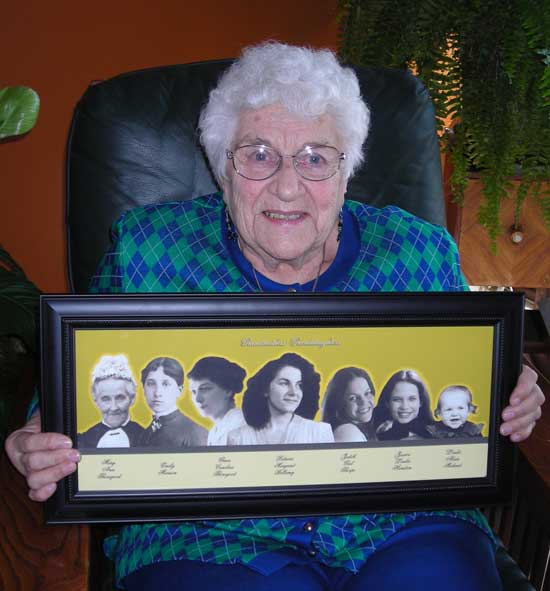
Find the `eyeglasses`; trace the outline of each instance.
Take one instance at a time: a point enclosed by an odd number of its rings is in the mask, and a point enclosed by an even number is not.
[[[284,156],[271,147],[264,145],[245,145],[237,148],[233,151],[227,150],[226,155],[232,162],[234,170],[241,176],[250,180],[266,180],[275,174],[280,168]],[[347,157],[344,153],[331,146],[306,146],[294,155],[289,156],[297,173],[306,180],[317,181],[325,180],[333,176],[340,169],[340,162]]]

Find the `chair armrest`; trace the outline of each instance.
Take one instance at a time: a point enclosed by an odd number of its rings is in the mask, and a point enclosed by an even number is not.
[[[507,551],[537,590],[550,590],[550,573],[547,572],[550,558],[550,464],[548,460],[550,456],[550,411],[547,403],[533,433],[527,441],[521,443],[517,469],[517,486],[515,498],[511,506],[492,508],[484,511],[492,528],[502,541]],[[524,355],[524,361],[539,373],[539,383],[548,401],[550,397],[550,380],[542,372],[539,365],[534,363],[530,355]]]
[[[27,486],[24,478],[14,469],[3,447],[0,453],[0,488],[2,499],[0,506],[0,589],[39,589],[43,591],[86,591],[88,588],[90,535],[88,526],[44,526],[42,505],[29,499]],[[23,420],[26,403],[30,400],[34,379],[33,365],[31,361],[25,369],[17,394],[18,408],[14,408],[13,414],[19,425]]]

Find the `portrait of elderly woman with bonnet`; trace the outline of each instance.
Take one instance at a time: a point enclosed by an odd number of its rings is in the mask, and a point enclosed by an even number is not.
[[[144,430],[140,424],[130,420],[130,407],[135,403],[136,391],[136,383],[131,371],[127,358],[123,355],[106,355],[101,357],[92,372],[91,385],[91,391],[92,397],[102,416],[102,420],[83,433],[78,433],[78,447],[95,447],[99,448],[122,447],[132,447],[138,445]]]
[[[348,181],[364,156],[362,149],[369,130],[369,110],[361,96],[355,72],[339,64],[333,52],[271,42],[247,48],[219,80],[200,116],[201,140],[222,192],[181,202],[154,204],[126,212],[113,227],[113,242],[90,286],[93,292],[295,292],[298,298],[301,292],[460,291],[468,289],[459,267],[457,250],[447,232],[394,207],[379,209],[344,198]],[[499,590],[494,541],[481,514],[475,510],[427,512],[200,521],[126,526],[104,544],[108,555],[115,561],[118,583],[129,590],[183,588],[187,590],[365,590]],[[58,480],[77,469],[78,453],[63,434],[41,433],[38,412],[28,424],[8,438],[7,449],[12,462],[27,477],[31,498],[42,501],[52,495]],[[540,414],[543,397],[531,370],[524,369],[511,396],[512,404],[503,411],[502,433],[517,441],[527,438]],[[147,264],[147,272],[138,277],[131,259],[137,253]],[[168,219],[175,243],[165,243]],[[402,240],[390,240],[398,232]]]

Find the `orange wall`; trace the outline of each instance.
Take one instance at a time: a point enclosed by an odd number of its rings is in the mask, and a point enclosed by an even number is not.
[[[153,66],[235,56],[244,45],[270,39],[336,48],[337,42],[336,10],[337,0],[278,0],[271,2],[256,0],[158,0],[154,2],[119,0],[89,2],[69,0],[29,0],[25,2],[5,2],[0,21],[0,85],[29,85],[36,89],[41,98],[41,110],[36,128],[28,135],[16,141],[0,144],[0,243],[15,257],[38,287],[46,292],[63,292],[68,290],[65,269],[63,170],[65,142],[73,108],[90,81],[107,78],[125,71]]]

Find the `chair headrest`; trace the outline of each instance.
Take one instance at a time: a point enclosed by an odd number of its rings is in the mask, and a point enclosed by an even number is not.
[[[71,290],[84,294],[102,255],[109,248],[109,227],[125,210],[150,203],[193,198],[218,190],[198,141],[197,126],[200,111],[221,73],[233,60],[220,60],[162,67],[126,73],[90,86],[76,106],[68,139],[66,165],[66,220],[69,275]],[[419,80],[406,71],[386,69],[355,69],[359,79],[363,96],[372,111],[372,124],[366,147],[366,162],[349,183],[347,197],[366,202],[379,207],[394,204],[434,223],[445,225],[445,215],[439,153],[433,110],[428,93]]]

